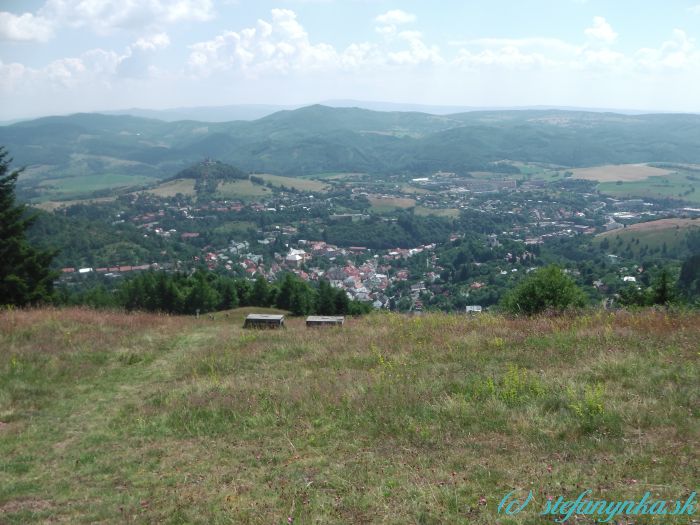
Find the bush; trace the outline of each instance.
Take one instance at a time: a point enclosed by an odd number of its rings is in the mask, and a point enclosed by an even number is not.
[[[502,306],[505,311],[515,314],[532,315],[546,311],[562,312],[567,309],[586,306],[586,298],[583,292],[569,276],[564,273],[562,269],[556,266],[549,266],[538,270],[531,274],[514,289],[503,298]]]

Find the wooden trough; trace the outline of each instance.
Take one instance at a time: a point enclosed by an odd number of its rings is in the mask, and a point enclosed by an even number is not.
[[[265,328],[269,329],[284,328],[284,315],[262,314],[250,314],[246,316],[243,328]]]
[[[316,327],[331,326],[342,327],[344,323],[344,316],[308,316],[306,319],[306,327]]]

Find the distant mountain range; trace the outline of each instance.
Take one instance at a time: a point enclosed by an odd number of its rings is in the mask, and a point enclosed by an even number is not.
[[[473,111],[443,115],[420,112],[378,111],[356,108],[315,105],[293,110],[283,110],[252,121],[206,122],[188,120],[168,121],[125,115],[81,114],[59,117],[47,117],[0,127],[0,145],[7,147],[17,164],[29,166],[27,179],[37,181],[44,178],[97,174],[136,174],[159,178],[171,177],[184,167],[207,158],[220,160],[244,170],[294,176],[331,171],[426,174],[439,170],[462,172],[495,168],[501,160],[547,163],[570,167],[590,166],[612,163],[662,162],[700,163],[700,115],[678,114],[627,115],[616,113],[559,110]]]
[[[191,120],[203,122],[227,122],[239,120],[253,121],[280,111],[301,109],[309,104],[289,104],[285,105],[263,104],[235,104],[233,105],[189,107],[158,109],[132,108],[128,109],[98,111],[97,113],[108,115],[125,115],[173,122],[184,120]],[[664,113],[660,111],[647,111],[632,109],[592,108],[565,106],[521,106],[503,107],[499,106],[485,107],[453,105],[433,105],[345,99],[336,99],[319,102],[320,105],[336,108],[355,108],[386,112],[418,112],[436,115],[448,115],[476,111],[515,111],[548,110],[577,111],[633,115]],[[30,118],[17,119],[0,122],[0,127],[34,119]]]

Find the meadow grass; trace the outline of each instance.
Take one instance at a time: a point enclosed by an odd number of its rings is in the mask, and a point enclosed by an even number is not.
[[[196,194],[195,187],[195,179],[177,179],[161,183],[161,184],[145,192],[164,198],[168,198],[173,197],[179,194],[190,196],[194,196]]]
[[[344,329],[306,329],[302,319],[290,319],[286,330],[242,330],[240,312],[201,319],[72,309],[46,309],[0,312],[0,523],[289,523],[546,523],[536,513],[550,496],[574,499],[587,487],[603,499],[638,499],[648,490],[660,499],[683,499],[698,486],[700,367],[700,314],[646,310],[531,319],[435,314],[413,317],[381,313],[347,321]],[[511,517],[497,515],[498,501],[512,489],[534,492],[533,510]],[[689,518],[667,518],[643,523],[689,523]]]
[[[249,180],[223,181],[218,187],[217,192],[217,196],[221,198],[245,200],[243,201],[255,200],[259,198],[271,195],[272,190],[264,186],[254,184]]]
[[[107,173],[107,174],[64,177],[51,179],[47,179],[38,185],[38,189],[41,190],[41,200],[50,200],[58,198],[62,198],[66,199],[79,197],[100,190],[119,188],[123,188],[151,183],[155,180],[151,177],[140,175],[132,175]]]
[[[292,188],[300,191],[311,192],[324,192],[328,190],[330,186],[328,184],[315,180],[293,177],[289,177],[267,174],[255,174],[254,176],[261,178],[267,183],[271,184],[276,187],[281,187]]]
[[[696,191],[697,183],[689,173],[680,171],[664,176],[653,176],[643,180],[631,181],[625,181],[621,183],[613,182],[602,182],[596,186],[599,193],[622,199],[645,198],[655,199],[664,198],[670,198],[691,203],[700,203],[700,193]]]

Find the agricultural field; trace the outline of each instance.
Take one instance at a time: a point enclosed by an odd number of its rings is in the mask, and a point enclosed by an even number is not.
[[[684,201],[693,204],[700,203],[700,179],[697,174],[682,172],[676,172],[662,177],[650,177],[644,180],[625,182],[608,182],[600,183],[597,188],[603,194],[622,199],[633,198],[669,198]]]
[[[595,242],[599,244],[606,239],[612,253],[616,253],[629,246],[632,253],[637,256],[641,250],[664,250],[670,256],[682,252],[686,245],[686,237],[689,231],[700,228],[700,219],[691,219],[673,218],[633,224],[625,228],[602,233],[596,236]]]
[[[249,180],[238,180],[234,181],[229,181],[221,183],[218,187],[217,193],[220,198],[231,199],[236,199],[245,201],[249,201],[268,196],[272,194],[272,190],[264,186],[254,184]]]
[[[183,195],[190,196],[195,195],[195,180],[191,179],[177,179],[165,182],[152,189],[146,191],[146,192],[163,198],[175,197],[178,193]]]
[[[400,187],[400,191],[403,193],[420,195],[431,194],[434,192],[424,188],[418,187],[408,184],[402,184]]]
[[[389,212],[398,209],[405,209],[415,207],[416,203],[415,199],[392,197],[383,197],[375,195],[368,198],[368,199],[371,204],[371,210],[377,213]]]
[[[574,499],[587,488],[595,499],[638,501],[649,490],[655,499],[684,500],[697,488],[699,461],[700,313],[644,310],[636,313],[596,311],[576,316],[521,318],[427,314],[415,317],[378,313],[348,321],[343,329],[305,329],[303,319],[290,319],[285,330],[244,331],[241,326],[246,310],[195,318],[71,309],[0,311],[0,518],[3,524],[66,523],[407,524],[531,524],[543,522],[538,513],[549,498]],[[523,513],[506,518],[498,514],[499,501],[514,489],[520,497],[532,489],[534,501]],[[664,516],[663,524],[688,525],[689,516]]]
[[[89,199],[84,199],[61,201],[45,201],[34,204],[31,206],[47,211],[52,212],[58,209],[68,207],[79,204],[89,205],[115,201],[116,197],[105,197]]]
[[[76,199],[82,196],[87,196],[97,191],[140,186],[151,183],[155,180],[151,177],[140,175],[110,174],[102,174],[45,179],[35,187],[42,193],[37,202],[62,199]]]
[[[669,175],[674,171],[654,167],[644,164],[623,164],[621,165],[608,165],[596,167],[574,169],[568,170],[573,173],[573,178],[602,182],[618,182],[616,181],[629,182],[642,181],[654,177],[661,177]]]
[[[328,190],[330,186],[322,182],[315,180],[280,176],[268,174],[254,174],[254,176],[262,179],[276,187],[285,187],[307,192],[323,192]]]

